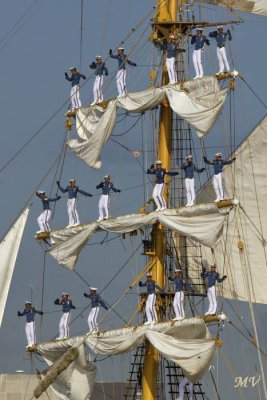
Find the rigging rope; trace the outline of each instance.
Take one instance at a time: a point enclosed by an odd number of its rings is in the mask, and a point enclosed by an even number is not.
[[[84,9],[83,4],[84,6],[83,1],[84,0],[81,0],[81,4],[80,9],[81,7],[80,20],[80,56],[79,67],[81,70],[82,62],[82,54],[83,38],[83,7]]]

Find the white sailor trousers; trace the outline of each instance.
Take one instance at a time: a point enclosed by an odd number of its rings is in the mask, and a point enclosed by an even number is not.
[[[116,80],[117,88],[119,96],[125,96],[126,94],[126,69],[121,69],[123,70],[118,70],[116,77]]]
[[[89,312],[88,321],[89,330],[90,332],[95,331],[97,332],[98,330],[97,318],[99,313],[99,307],[97,306],[98,307],[93,307],[90,313]]]
[[[183,291],[176,291],[175,294],[173,303],[173,307],[175,312],[175,316],[176,318],[183,317],[185,316],[184,309],[184,295]]]
[[[100,197],[99,204],[99,219],[108,218],[109,216],[109,212],[108,208],[109,204],[109,195],[103,195],[103,193]]]
[[[166,64],[168,73],[169,81],[170,84],[173,84],[177,82],[177,74],[175,68],[175,58],[173,57],[169,58],[166,58]]]
[[[50,220],[51,214],[51,210],[49,209],[45,210],[40,214],[40,215],[37,220],[40,230],[41,231],[50,231],[50,228],[48,222]]]
[[[189,400],[193,400],[193,383],[189,382],[188,378],[184,377],[181,381],[179,385],[179,400],[183,400],[184,398],[185,387],[188,383],[189,385],[189,393],[190,395]]]
[[[76,85],[71,88],[71,95],[70,93],[71,99],[71,103],[72,109],[78,108],[81,107],[80,94],[79,89],[79,85]]]
[[[200,50],[194,50],[193,53],[193,63],[195,71],[196,76],[199,77],[203,77],[203,73],[202,58],[203,49],[198,49]]]
[[[226,53],[225,47],[220,47],[222,48],[217,47],[217,56],[219,64],[219,72],[222,73],[226,68],[226,71],[230,71],[230,69]]]
[[[147,298],[146,305],[146,310],[145,308],[146,313],[146,317],[148,322],[157,321],[157,315],[155,307],[156,298],[156,294],[154,292],[153,294],[149,294]]]
[[[158,209],[161,208],[165,208],[166,206],[166,202],[163,195],[164,187],[164,183],[160,184],[155,184],[152,195],[154,201]]]
[[[195,203],[195,193],[194,178],[185,178],[185,184],[187,199],[187,205],[191,205]]]
[[[25,328],[26,336],[28,344],[28,346],[31,346],[35,344],[36,343],[35,336],[35,325],[34,321],[30,322],[26,322]]]
[[[209,288],[208,287],[207,294],[209,302],[209,307],[207,313],[212,314],[216,314],[217,308],[217,302],[216,291],[216,287],[215,285]]]
[[[69,225],[80,224],[79,216],[76,208],[77,200],[76,198],[71,198],[73,199],[68,199],[67,203],[67,207],[69,219]]]
[[[213,182],[214,188],[216,195],[216,200],[223,200],[224,198],[223,186],[222,177],[222,173],[218,173],[220,174],[215,174],[213,178]]]
[[[63,312],[62,316],[59,323],[59,337],[61,338],[65,338],[69,337],[69,325],[70,317],[71,313],[69,312]]]
[[[94,97],[94,101],[95,103],[102,102],[103,100],[103,93],[102,89],[103,85],[103,75],[101,76],[96,76],[95,79],[93,91]]]

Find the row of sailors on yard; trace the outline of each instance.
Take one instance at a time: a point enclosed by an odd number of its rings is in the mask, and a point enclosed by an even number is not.
[[[156,40],[155,45],[162,50],[166,50],[166,64],[169,80],[169,84],[173,84],[177,83],[177,75],[175,65],[175,58],[177,53],[186,51],[178,46],[177,38],[171,34],[168,43],[164,44]],[[209,39],[203,33],[203,28],[196,26],[196,34],[192,36],[191,43],[194,47],[193,56],[193,63],[196,75],[193,79],[201,78],[204,76],[203,65],[203,53],[205,44],[210,45]],[[219,64],[219,68],[218,75],[224,72],[229,72],[230,68],[225,49],[226,41],[232,39],[231,33],[229,29],[224,33],[223,26],[219,25],[215,31],[209,33],[209,37],[215,39],[217,44],[217,56]],[[118,98],[126,96],[127,92],[126,85],[126,65],[137,66],[137,64],[131,61],[125,53],[123,47],[117,48],[117,55],[114,55],[111,48],[109,52],[109,56],[118,61],[118,71],[116,77],[116,81],[118,93]],[[95,80],[93,90],[94,99],[91,105],[94,105],[103,101],[103,87],[104,75],[108,77],[108,70],[106,65],[101,56],[97,55],[94,62],[91,63],[89,67],[95,70]],[[79,89],[79,85],[81,78],[86,80],[86,76],[78,72],[76,67],[70,67],[71,77],[65,71],[65,77],[72,85],[70,97],[72,110],[81,107]]]
[[[162,162],[158,160],[147,170],[147,174],[155,175],[155,184],[152,195],[154,201],[156,206],[156,211],[166,210],[167,206],[164,196],[164,183],[166,175],[171,176],[179,175],[177,171],[168,171],[162,167]],[[68,186],[64,189],[57,180],[58,189],[63,193],[68,193],[67,209],[69,218],[69,222],[67,228],[79,225],[80,221],[76,206],[78,193],[88,197],[93,195],[79,188],[76,184],[76,180],[71,179]],[[224,199],[224,195],[222,177],[222,172],[224,165],[231,164],[235,159],[227,161],[222,159],[222,153],[215,153],[215,159],[210,161],[205,157],[203,158],[205,163],[213,166],[214,172],[213,183],[216,196],[215,203]],[[185,174],[185,184],[187,199],[186,207],[194,205],[196,200],[195,195],[194,172],[203,172],[206,168],[197,168],[193,161],[192,155],[188,155],[182,167]],[[110,218],[109,209],[109,196],[111,191],[121,193],[121,189],[116,189],[111,181],[110,175],[105,175],[103,181],[98,184],[95,189],[102,189],[102,194],[99,201],[99,217],[97,223]],[[42,200],[43,207],[43,211],[40,215],[37,220],[40,229],[37,233],[46,231],[50,231],[49,222],[51,215],[50,203],[59,200],[60,196],[53,198],[48,198],[44,191],[40,191],[35,194]]]
[[[173,307],[175,316],[172,320],[176,321],[185,319],[184,304],[184,290],[192,294],[194,293],[192,288],[183,277],[181,269],[175,269],[175,273],[174,277],[170,276],[167,278],[174,284],[175,292],[173,303]],[[156,324],[158,320],[155,307],[156,299],[156,288],[162,295],[164,292],[156,283],[152,278],[152,273],[148,272],[146,275],[147,278],[145,282],[139,281],[139,287],[146,287],[147,291],[146,307],[145,308],[146,320],[145,325]],[[216,265],[212,264],[210,272],[203,268],[201,275],[206,282],[209,305],[208,309],[205,315],[215,315],[217,310],[216,282],[221,283],[227,278],[225,275],[221,278],[216,271]],[[71,312],[72,309],[76,309],[68,293],[62,293],[61,299],[57,298],[54,302],[55,305],[62,305],[62,316],[59,323],[59,336],[57,340],[67,339],[69,336],[69,327]],[[84,293],[84,297],[91,300],[91,310],[88,317],[89,333],[98,333],[98,328],[97,318],[100,306],[107,310],[109,306],[101,297],[97,292],[98,288],[90,287],[90,293]],[[39,311],[34,307],[30,301],[26,301],[24,311],[22,312],[18,311],[17,314],[19,317],[26,316],[26,328],[25,328],[28,345],[27,347],[32,347],[36,342],[34,319],[36,313],[42,315],[44,311]]]

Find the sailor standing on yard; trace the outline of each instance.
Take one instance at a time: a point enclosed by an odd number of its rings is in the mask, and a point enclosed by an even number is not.
[[[152,274],[153,273],[149,272],[145,275],[147,276],[147,281],[144,283],[141,281],[138,282],[139,287],[147,287],[147,291],[148,295],[146,302],[146,309],[145,309],[147,321],[143,324],[146,325],[153,323],[155,324],[157,321],[157,315],[155,307],[156,297],[156,295],[155,290],[158,289],[163,294],[163,290],[158,286],[154,280],[152,280]]]
[[[215,159],[211,161],[209,161],[204,155],[203,159],[206,164],[211,165],[212,165],[214,169],[213,184],[216,195],[216,197],[215,202],[219,202],[219,201],[224,199],[224,195],[222,179],[222,172],[224,165],[228,165],[233,163],[236,159],[237,158],[233,157],[232,160],[226,161],[227,160],[222,160],[222,154],[220,153],[216,153],[215,155]]]
[[[67,207],[69,219],[69,225],[66,227],[68,228],[72,226],[76,226],[80,224],[79,216],[76,208],[77,198],[77,194],[79,193],[88,197],[92,197],[92,194],[86,192],[80,189],[76,184],[76,180],[74,179],[69,179],[69,184],[65,189],[60,186],[60,182],[58,181],[56,182],[58,186],[60,191],[63,193],[68,193],[68,198]]]
[[[71,69],[70,67],[71,74],[70,78],[67,73],[66,71],[65,73],[65,77],[68,81],[72,82],[72,86],[70,96],[72,109],[75,109],[81,107],[80,95],[79,90],[79,83],[81,78],[86,79],[86,76],[77,72],[77,71],[76,67],[72,67]]]
[[[164,187],[164,179],[165,175],[171,176],[175,176],[180,174],[177,172],[170,172],[163,168],[162,167],[162,162],[158,159],[155,163],[157,168],[155,168],[153,163],[150,168],[147,170],[147,174],[154,174],[156,177],[156,183],[153,191],[152,196],[157,207],[155,211],[165,210],[167,207],[166,202],[163,195]]]
[[[220,283],[224,281],[227,277],[225,274],[222,278],[219,277],[219,273],[217,273],[215,264],[213,264],[210,271],[206,271],[204,267],[201,274],[202,278],[206,280],[207,288],[207,294],[209,302],[209,306],[208,311],[204,314],[207,315],[212,315],[216,314],[217,308],[216,286],[216,282]]]
[[[175,277],[173,278],[170,276],[167,278],[171,281],[175,283],[175,294],[173,302],[173,307],[175,312],[175,316],[174,320],[181,320],[185,318],[184,305],[184,289],[188,290],[192,292],[194,292],[193,291],[189,284],[187,284],[183,278],[181,272],[183,271],[180,269],[175,269]]]
[[[43,311],[39,311],[34,308],[36,307],[32,307],[32,305],[31,301],[25,301],[25,305],[24,310],[22,313],[19,310],[17,313],[18,316],[21,317],[25,315],[26,317],[26,322],[25,329],[27,341],[28,343],[27,348],[31,347],[36,343],[35,326],[34,318],[36,313],[42,315],[43,315]]]
[[[199,27],[196,27],[196,35],[193,35],[191,41],[191,45],[195,44],[195,47],[193,53],[193,63],[195,71],[196,76],[193,79],[201,78],[204,75],[202,61],[202,56],[204,48],[205,43],[210,46],[210,43],[206,36],[202,34],[203,28]]]
[[[91,287],[90,288],[90,294],[84,293],[84,297],[89,298],[91,301],[92,310],[89,314],[88,318],[89,332],[93,333],[97,333],[98,332],[98,328],[97,319],[99,311],[99,305],[100,305],[107,310],[108,310],[108,306],[107,305],[104,301],[97,293],[97,288]]]
[[[195,193],[194,176],[194,172],[202,173],[205,169],[206,168],[202,168],[198,169],[193,162],[193,159],[192,155],[190,155],[186,157],[186,162],[182,167],[185,173],[185,185],[187,198],[187,202],[186,207],[191,206],[195,204]]]
[[[119,93],[118,98],[125,96],[127,92],[126,87],[126,64],[128,64],[132,66],[137,66],[137,64],[129,60],[127,55],[123,53],[125,52],[123,47],[119,47],[117,50],[117,55],[113,55],[112,53],[112,49],[109,50],[109,56],[114,59],[118,59],[118,71],[116,76],[116,80],[118,93]]]
[[[104,178],[104,182],[99,182],[101,183],[96,186],[96,189],[102,189],[102,195],[100,196],[99,205],[99,217],[97,221],[98,222],[102,221],[104,219],[108,219],[109,217],[109,208],[108,210],[109,202],[109,194],[111,190],[114,192],[120,193],[122,191],[120,190],[115,188],[113,184],[110,180],[111,179],[110,175],[105,175]]]
[[[184,377],[181,381],[179,385],[179,398],[176,400],[184,400],[184,395],[185,387],[188,383],[189,385],[189,400],[193,400],[193,383],[188,380],[188,378]]]
[[[56,299],[54,302],[55,305],[62,305],[62,308],[63,314],[60,320],[59,325],[59,336],[57,340],[65,339],[69,337],[69,325],[71,314],[71,309],[76,309],[76,307],[72,304],[72,300],[69,299],[69,294],[63,292],[61,297],[61,301],[60,299]]]
[[[108,75],[108,70],[105,64],[106,63],[102,61],[102,57],[98,54],[96,57],[96,62],[92,62],[89,67],[92,69],[95,69],[95,79],[93,91],[94,97],[94,101],[90,104],[93,105],[103,101],[103,92],[102,90],[104,77],[103,79],[104,72],[107,77]]]
[[[232,36],[230,31],[228,28],[227,32],[223,32],[223,27],[224,26],[220,25],[217,27],[217,31],[210,32],[209,35],[210,38],[215,38],[215,39],[217,43],[217,56],[219,64],[219,72],[215,75],[218,75],[226,70],[229,73],[230,69],[226,53],[225,46],[227,39],[230,41],[232,40]]]
[[[177,83],[177,75],[175,67],[175,57],[177,52],[185,52],[185,49],[179,48],[176,38],[174,35],[170,35],[169,40],[170,38],[169,43],[164,44],[160,44],[160,49],[163,50],[167,49],[166,60],[166,65],[168,73],[169,80],[169,84],[173,84]]]
[[[50,229],[48,222],[50,219],[51,215],[50,202],[54,202],[59,200],[62,196],[58,196],[55,198],[50,198],[46,197],[45,192],[46,191],[38,191],[37,193],[36,191],[36,196],[40,198],[42,202],[43,206],[43,211],[40,215],[37,220],[39,227],[40,230],[36,232],[38,233],[48,231],[49,233]]]

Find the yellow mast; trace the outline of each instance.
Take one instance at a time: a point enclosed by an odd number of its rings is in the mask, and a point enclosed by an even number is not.
[[[154,400],[156,397],[159,354],[153,346],[148,341],[146,344],[146,352],[143,370],[142,393],[142,400]],[[172,112],[168,102],[164,101],[161,107],[161,111],[159,131],[158,152],[158,159],[160,159],[164,168],[170,169],[171,153],[172,116]],[[165,284],[164,279],[164,256],[166,243],[166,239],[163,228],[159,223],[155,227],[155,255],[151,257],[151,262],[154,263],[152,270],[153,278],[160,287],[164,288]],[[157,23],[168,22],[175,22],[177,13],[177,0],[171,0],[167,1],[157,0]],[[167,85],[167,74],[165,68],[163,72],[162,83]]]

